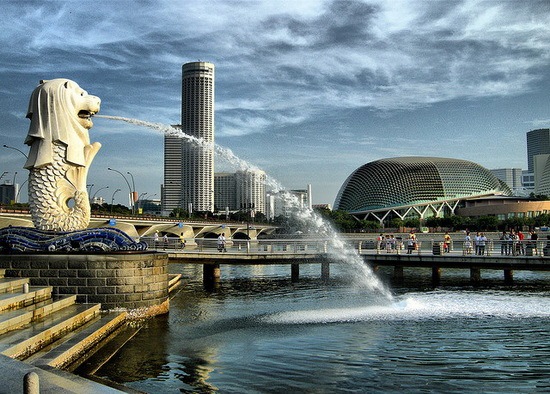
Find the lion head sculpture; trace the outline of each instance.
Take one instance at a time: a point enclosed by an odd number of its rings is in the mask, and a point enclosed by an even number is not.
[[[31,122],[25,143],[31,147],[25,168],[30,169],[44,166],[52,162],[53,148],[53,143],[61,143],[66,146],[66,161],[72,165],[81,166],[88,166],[85,147],[90,146],[89,130],[93,125],[91,117],[100,110],[100,98],[90,95],[75,82],[67,79],[52,79],[54,80],[41,81],[39,86],[35,88],[30,99],[27,115]]]

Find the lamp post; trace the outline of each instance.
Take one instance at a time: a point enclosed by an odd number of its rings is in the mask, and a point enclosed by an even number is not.
[[[135,215],[135,208],[137,200],[136,199],[136,191],[134,177],[128,170],[126,174],[130,175],[132,182],[132,191],[131,195],[132,207],[133,212]]]
[[[28,179],[24,181],[19,188],[15,197],[15,203],[18,203],[19,196],[23,186],[24,185],[27,183]]]
[[[115,194],[119,191],[121,191],[121,189],[117,189],[113,192],[111,200],[111,208],[110,210],[112,215],[113,210],[113,206]]]
[[[24,153],[24,152],[17,148],[4,144],[3,147],[6,148],[15,150],[19,152],[27,159],[28,159],[28,155]]]
[[[119,171],[110,167],[107,167],[108,170],[116,172],[122,176],[126,183],[128,187],[129,191],[129,198],[132,194],[132,189],[127,179],[122,172]],[[132,203],[131,206],[132,214],[134,214],[134,206]]]
[[[18,152],[24,156],[26,160],[27,158],[28,160],[28,155],[21,150],[17,148],[3,144],[4,149],[5,148],[14,150]],[[19,202],[18,201],[18,199],[22,186],[25,184],[26,180],[17,191],[16,195],[15,196],[15,203]],[[14,173],[13,181],[13,185],[15,188],[16,182],[16,178],[17,172]],[[4,175],[3,173],[2,176]]]
[[[93,201],[98,193],[98,192],[102,190],[110,188],[108,187],[110,186],[106,186],[101,188],[100,188],[95,192],[90,201],[90,202],[94,202]]]

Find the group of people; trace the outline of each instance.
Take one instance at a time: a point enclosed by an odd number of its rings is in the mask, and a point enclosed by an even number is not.
[[[377,249],[381,250],[385,249],[387,253],[391,253],[398,249],[402,249],[403,242],[401,238],[397,238],[392,234],[385,236],[381,233],[377,238]],[[411,254],[413,250],[417,249],[418,246],[416,234],[412,230],[406,242],[407,248],[407,254]]]
[[[536,247],[538,236],[535,231],[530,231],[528,235],[528,241],[526,242],[524,234],[519,229],[517,232],[513,229],[508,232],[503,231],[500,237],[501,247],[501,255],[525,255],[526,246],[531,247],[536,251]]]
[[[464,254],[472,254],[475,248],[475,255],[485,255],[485,250],[487,243],[488,239],[483,232],[477,232],[473,239],[468,230],[466,234],[463,247]]]
[[[155,247],[155,249],[159,249],[158,248],[160,240],[158,231],[157,230],[154,234],[153,239]],[[169,243],[169,239],[167,234],[164,234],[162,238],[163,248],[165,251]],[[180,236],[180,249],[184,249],[186,245],[186,242],[184,237],[183,236],[183,232]]]

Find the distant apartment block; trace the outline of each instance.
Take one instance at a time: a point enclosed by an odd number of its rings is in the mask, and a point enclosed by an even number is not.
[[[266,175],[264,171],[258,170],[247,170],[245,171],[239,171],[235,173],[236,181],[236,204],[238,209],[247,209],[253,212],[258,212],[266,214]]]
[[[294,211],[305,208],[312,208],[312,200],[311,185],[308,185],[307,189],[302,189],[277,192],[278,193],[270,192],[267,196],[267,211],[266,215],[271,219],[281,215],[287,217],[291,215]]]
[[[236,199],[236,173],[214,173],[214,201],[215,211],[234,211],[238,210]]]
[[[497,178],[507,184],[510,189],[514,195],[523,195],[523,189],[524,191],[522,180],[522,168],[502,168],[500,169],[494,169],[490,170]]]
[[[18,196],[19,185],[6,182],[6,183],[0,185],[0,203],[5,204],[9,204],[17,202],[16,199]]]

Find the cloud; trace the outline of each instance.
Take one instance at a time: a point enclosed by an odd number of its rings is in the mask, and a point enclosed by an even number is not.
[[[24,114],[29,94],[40,78],[69,77],[103,100],[102,113],[170,124],[179,123],[181,115],[181,64],[198,59],[216,64],[216,137],[234,143],[247,152],[264,147],[268,138],[276,138],[289,150],[298,149],[299,144],[288,143],[299,138],[318,152],[325,144],[347,146],[346,141],[356,141],[355,147],[369,148],[369,156],[391,148],[396,153],[419,149],[422,144],[390,148],[367,135],[373,130],[364,124],[375,118],[384,119],[450,102],[466,103],[478,100],[520,97],[540,90],[548,81],[550,58],[550,2],[544,0],[516,1],[480,0],[433,1],[415,0],[327,0],[281,1],[161,0],[153,2],[128,0],[84,2],[45,2],[36,0],[23,2],[3,1],[0,6],[5,24],[0,34],[0,106],[2,110],[0,136],[28,127]],[[119,136],[129,132],[145,136],[150,131],[133,131],[127,126],[110,124],[97,122]],[[548,127],[548,113],[533,112],[532,127]],[[379,122],[377,132],[384,131],[384,122]],[[393,133],[400,137],[406,132],[401,129]],[[361,156],[346,151],[354,160]],[[24,117],[13,118],[20,111]]]

